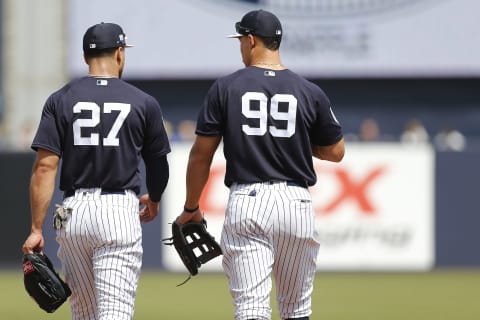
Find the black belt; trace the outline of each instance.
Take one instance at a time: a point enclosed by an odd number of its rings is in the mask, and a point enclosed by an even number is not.
[[[126,189],[109,189],[103,188],[102,187],[100,195],[117,194],[125,194]],[[70,197],[75,195],[75,190],[68,190],[64,192],[64,198]]]
[[[289,181],[286,182],[287,186],[295,186],[304,188],[308,188],[308,186],[306,182]]]
[[[306,182],[294,181],[286,181],[286,185],[289,186],[293,186],[305,188],[308,188],[308,186]],[[272,184],[283,182],[284,181],[278,181],[272,180],[274,181],[267,181],[267,183]]]

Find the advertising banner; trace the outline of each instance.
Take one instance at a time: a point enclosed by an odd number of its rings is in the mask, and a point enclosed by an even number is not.
[[[316,216],[316,228],[321,246],[318,261],[318,270],[383,271],[411,271],[430,270],[434,263],[434,150],[428,145],[416,145],[412,146],[385,143],[375,144],[357,144],[349,143],[344,160],[339,164],[316,160],[314,164],[318,179],[317,184],[310,188]],[[202,196],[200,205],[208,222],[208,229],[219,241],[228,195],[228,189],[223,182],[225,167],[223,154],[220,147],[213,162],[209,180]],[[185,197],[185,171],[191,144],[175,144],[169,159],[171,166],[171,178],[162,201],[165,207],[166,221],[173,221],[182,210]],[[174,249],[164,251],[164,264],[167,269],[180,271],[184,268]],[[201,268],[207,270],[221,270],[221,258],[217,258]],[[170,225],[164,224],[164,234],[170,234]]]
[[[268,10],[275,13],[283,23],[284,35],[281,46],[282,61],[289,68],[305,76],[320,78],[330,77],[401,76],[413,77],[424,76],[480,76],[480,43],[478,39],[480,2],[473,0],[384,0],[380,1],[346,0],[141,0],[134,1],[121,0],[70,0],[69,21],[69,60],[72,76],[84,75],[87,70],[82,57],[82,36],[89,26],[102,21],[119,23],[124,29],[129,40],[135,47],[127,51],[127,64],[124,74],[125,78],[156,79],[199,78],[206,79],[224,75],[243,67],[238,40],[225,38],[234,31],[234,24],[248,11],[258,9]]]

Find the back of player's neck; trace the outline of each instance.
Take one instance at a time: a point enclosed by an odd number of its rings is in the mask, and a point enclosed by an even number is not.
[[[260,61],[256,61],[249,65],[255,67],[267,69],[276,70],[282,70],[286,69],[284,65],[279,61],[275,61],[269,60],[262,61],[258,60]]]
[[[101,78],[118,78],[118,76],[111,75],[105,74],[93,74],[89,73],[88,76],[88,77]]]
[[[119,78],[119,72],[118,68],[114,65],[113,66],[109,64],[103,63],[99,63],[97,64],[91,64],[90,66],[88,75],[91,77],[113,78]]]

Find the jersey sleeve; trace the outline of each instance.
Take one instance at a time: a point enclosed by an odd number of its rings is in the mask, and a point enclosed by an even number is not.
[[[52,152],[61,157],[62,153],[62,139],[63,133],[59,123],[54,96],[52,94],[47,100],[43,108],[43,109],[39,125],[35,136],[32,143],[31,148],[36,151],[39,149],[44,149]]]
[[[310,132],[310,140],[312,144],[321,146],[325,146],[332,145],[338,142],[343,137],[342,128],[333,111],[329,100],[327,96],[321,91],[318,95],[317,99],[316,108],[316,121],[313,126]]]
[[[220,98],[219,81],[217,80],[208,91],[206,96],[204,100],[203,106],[198,115],[197,121],[196,134],[199,135],[211,136],[222,135],[224,131],[224,125],[221,99]]]
[[[171,151],[167,133],[164,126],[163,115],[159,104],[153,97],[149,97],[146,105],[145,128],[145,140],[142,150],[142,156],[144,159],[164,155]]]

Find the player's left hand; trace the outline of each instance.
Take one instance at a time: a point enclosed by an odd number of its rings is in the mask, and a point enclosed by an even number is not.
[[[36,252],[41,253],[43,252],[44,244],[44,238],[42,232],[31,232],[31,233],[26,240],[23,245],[22,250],[24,254]]]
[[[179,224],[181,225],[186,223],[190,221],[196,222],[200,222],[203,221],[203,215],[199,209],[196,210],[196,211],[192,213],[184,211],[179,215],[175,221]]]
[[[149,222],[155,219],[158,214],[160,202],[155,202],[151,201],[148,194],[145,194],[140,198],[139,203],[144,206],[139,213],[141,222]]]

